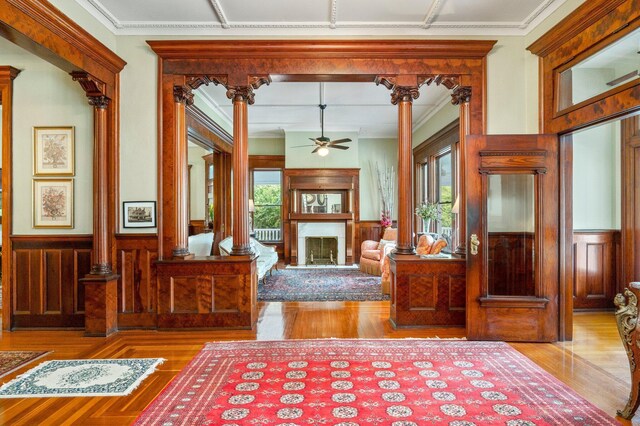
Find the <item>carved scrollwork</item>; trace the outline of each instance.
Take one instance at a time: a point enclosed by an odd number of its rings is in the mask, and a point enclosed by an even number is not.
[[[639,404],[639,397],[638,392],[640,385],[638,381],[636,354],[640,350],[640,345],[637,339],[636,330],[638,323],[638,299],[635,292],[628,288],[623,293],[615,296],[614,303],[617,308],[615,315],[618,329],[621,339],[629,360],[631,375],[632,387],[628,401],[624,409],[618,411],[618,415],[626,419],[630,419],[634,414]],[[631,283],[630,287],[637,289],[640,287],[640,283]]]
[[[401,101],[406,101],[411,102],[419,97],[419,86],[398,86],[396,77],[390,76],[377,76],[375,80],[376,85],[382,85],[392,91],[391,96],[391,103],[396,106]]]
[[[110,100],[105,93],[105,84],[88,73],[83,71],[76,71],[69,73],[72,77],[73,81],[77,81],[85,92],[88,99],[89,104],[95,108],[102,109],[106,108],[109,104]]]
[[[212,84],[217,85],[227,86],[227,77],[222,75],[200,75],[196,76],[188,76],[185,84],[193,90],[197,90],[200,86]]]
[[[227,89],[226,96],[234,101],[246,101],[249,105],[253,105],[255,101],[255,97],[254,90],[256,90],[263,85],[268,85],[272,82],[270,76],[267,75],[263,76],[249,76],[247,86],[226,86]]]
[[[452,97],[452,105],[459,105],[463,103],[467,103],[470,102],[471,95],[472,91],[470,86],[460,86],[453,90]]]
[[[425,85],[429,86],[433,84],[438,85],[442,85],[448,89],[448,90],[452,90],[456,88],[460,85],[460,81],[459,76],[455,75],[436,74],[434,75],[428,75],[420,76],[419,79],[423,82],[419,85],[427,84]]]
[[[194,102],[194,96],[191,87],[186,86],[174,85],[173,91],[174,101],[177,103],[182,103],[186,105],[192,105]]]
[[[617,294],[614,300],[614,303],[618,309],[617,309],[615,314],[619,333],[630,361],[631,372],[635,371],[636,367],[636,363],[632,349],[633,333],[636,329],[638,313],[638,300],[635,294],[630,289],[625,289],[624,295],[622,294]]]

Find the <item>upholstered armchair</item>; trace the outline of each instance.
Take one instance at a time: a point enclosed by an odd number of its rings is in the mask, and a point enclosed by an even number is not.
[[[381,275],[382,271],[382,266],[385,256],[396,246],[397,233],[396,229],[387,228],[384,233],[381,241],[366,240],[362,242],[361,246],[360,269],[362,272],[373,275]]]

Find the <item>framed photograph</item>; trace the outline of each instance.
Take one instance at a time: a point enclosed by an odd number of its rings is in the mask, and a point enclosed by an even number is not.
[[[156,201],[129,201],[127,202],[123,202],[123,214],[124,222],[123,226],[126,228],[151,228],[156,227]]]
[[[33,228],[73,228],[73,179],[33,179]]]
[[[75,172],[74,145],[74,127],[34,127],[34,176],[74,176]]]

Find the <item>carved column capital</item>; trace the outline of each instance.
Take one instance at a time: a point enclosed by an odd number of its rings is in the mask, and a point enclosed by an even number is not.
[[[396,106],[400,101],[411,102],[419,97],[419,86],[406,86],[398,85],[398,79],[394,76],[377,76],[375,80],[376,85],[382,85],[392,91],[391,96],[391,103]]]
[[[263,85],[268,85],[271,83],[271,79],[269,75],[262,76],[248,76],[248,85],[244,86],[225,86],[227,89],[226,96],[233,101],[246,101],[249,105],[253,105],[255,101],[255,97],[254,90],[256,90]]]
[[[191,87],[187,86],[175,85],[173,91],[174,101],[177,103],[182,103],[186,105],[192,105],[194,102],[194,96]]]
[[[472,90],[470,86],[461,86],[453,90],[452,97],[452,105],[458,105],[470,102]]]
[[[89,104],[94,107],[99,109],[103,109],[107,108],[110,102],[109,98],[105,96],[90,96],[88,97],[89,101]]]

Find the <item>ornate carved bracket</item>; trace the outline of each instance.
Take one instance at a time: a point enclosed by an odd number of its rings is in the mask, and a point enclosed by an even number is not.
[[[453,90],[452,97],[452,105],[459,105],[463,103],[467,103],[470,102],[471,94],[472,91],[470,86],[460,86]]]
[[[438,85],[436,86],[442,85],[450,90],[456,89],[460,84],[460,80],[458,75],[434,74],[436,75],[423,75],[418,77],[418,81],[422,81],[419,86],[425,85],[429,86],[433,84]]]
[[[227,77],[222,75],[201,75],[197,76],[193,76],[187,77],[186,85],[193,90],[197,90],[200,86],[212,84],[217,85],[227,86]]]
[[[637,330],[638,322],[638,294],[640,290],[640,282],[630,283],[629,288],[625,289],[624,294],[617,294],[614,300],[614,303],[618,309],[615,314],[619,333],[621,338],[629,360],[631,375],[631,389],[628,402],[623,410],[618,410],[617,414],[626,419],[631,419],[640,404],[640,370],[637,369],[637,357],[640,353]]]
[[[106,84],[97,79],[88,73],[83,71],[75,71],[70,73],[72,77],[73,81],[77,81],[85,92],[89,100],[90,105],[96,108],[103,109],[107,107],[110,101],[110,100],[105,93]]]
[[[392,91],[391,96],[391,101],[393,105],[397,105],[401,101],[406,101],[411,102],[419,97],[419,89],[418,85],[414,86],[401,86],[397,84],[397,78],[392,76],[377,76],[375,80],[376,85],[382,85]]]

